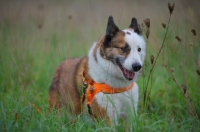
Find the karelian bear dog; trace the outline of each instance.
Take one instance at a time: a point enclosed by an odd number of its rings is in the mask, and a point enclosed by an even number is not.
[[[112,16],[109,16],[105,35],[101,37],[98,41],[94,43],[90,50],[88,55],[82,58],[78,58],[68,59],[62,62],[58,67],[55,73],[49,89],[49,94],[48,98],[49,106],[58,109],[64,106],[66,106],[69,113],[81,114],[84,111],[88,111],[90,115],[94,118],[107,119],[110,123],[114,121],[123,114],[124,118],[129,113],[135,114],[137,112],[138,96],[139,98],[138,87],[136,81],[140,74],[142,69],[145,57],[145,49],[146,45],[144,40],[141,35],[141,31],[136,18],[132,18],[131,24],[127,29],[121,30],[115,24]]]

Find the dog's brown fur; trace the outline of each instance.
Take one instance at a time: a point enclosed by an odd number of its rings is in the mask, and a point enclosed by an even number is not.
[[[88,59],[88,57],[85,57],[83,58],[68,59],[62,62],[58,67],[54,75],[49,91],[49,95],[48,99],[49,103],[49,106],[58,109],[64,106],[69,106],[71,112],[75,112],[76,114],[80,114],[81,110],[81,105],[80,101],[81,95],[80,95],[82,88],[82,79],[81,77],[84,70],[85,78],[92,80],[93,80],[89,74]],[[124,57],[128,55],[128,52],[124,52],[119,49],[125,46],[124,33],[125,32],[119,31],[112,40],[109,45],[109,47],[105,47],[105,45],[103,44],[105,37],[101,37],[97,43],[95,48],[94,49],[93,54],[96,59],[96,53],[98,48],[100,48],[100,54],[107,59],[111,58],[114,54],[119,54]],[[95,98],[91,103],[91,108],[93,112],[93,116],[97,115],[97,113],[99,113],[101,117],[105,116],[106,111],[102,109],[104,108],[99,108],[98,104],[96,103]]]
[[[49,95],[48,99],[49,103],[49,106],[58,109],[62,107],[64,106],[62,105],[68,105],[70,106],[70,110],[74,110],[76,114],[77,113],[80,113],[80,96],[77,87],[77,83],[75,77],[76,79],[77,68],[81,60],[82,59],[70,59],[63,61],[58,67],[54,75],[49,91]]]
[[[54,75],[52,82],[50,86],[48,99],[50,108],[54,108],[59,109],[64,106],[67,106],[71,109],[69,110],[77,115],[81,113],[81,105],[83,105],[85,109],[86,107],[86,103],[82,104],[81,104],[80,100],[81,99],[82,81],[82,73],[84,70],[85,78],[92,80],[91,76],[89,75],[88,62],[88,57],[85,57],[83,58],[68,59],[62,62],[58,67]],[[98,105],[95,99],[96,98],[94,98],[91,103],[91,108],[93,117],[98,117],[102,118],[106,117],[108,120],[109,123],[110,121],[109,117],[106,114],[106,110]],[[101,38],[96,48],[102,47],[100,48],[103,49],[102,44],[104,38],[105,37]],[[107,50],[102,52],[107,53]],[[112,51],[116,53],[116,50]],[[117,45],[120,46],[122,45]]]
[[[68,59],[62,62],[58,67],[55,73],[51,84],[49,90],[49,97],[48,95],[49,106],[58,109],[64,106],[68,107],[70,111],[76,114],[80,114],[81,112],[81,106],[86,109],[86,103],[87,99],[86,98],[83,104],[81,104],[82,82],[82,74],[84,71],[85,78],[91,80],[93,80],[90,75],[89,72],[88,56],[87,56],[83,58]],[[98,42],[96,44],[92,52],[96,62],[98,63],[97,56],[97,50],[100,49],[100,56],[105,59],[110,60],[117,54],[118,55],[125,58],[129,54],[130,48],[126,42],[124,37],[126,32],[122,32],[124,31],[118,29],[113,22],[112,27],[108,28],[110,34],[106,34],[109,35],[107,36],[115,34],[107,43],[106,41],[110,38],[105,38],[107,37],[106,35],[100,38]],[[110,120],[106,112],[105,108],[100,107],[97,102],[95,98],[94,97],[90,105],[93,117],[108,118],[106,119]]]

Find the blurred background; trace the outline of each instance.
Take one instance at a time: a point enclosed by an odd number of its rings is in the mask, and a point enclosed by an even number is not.
[[[169,11],[167,6],[168,2],[175,3],[175,7],[170,21],[169,34],[165,47],[154,70],[150,86],[152,89],[150,97],[150,109],[153,111],[161,111],[169,108],[171,113],[187,113],[185,101],[167,68],[162,66],[167,63],[169,67],[175,68],[175,73],[180,84],[187,85],[192,98],[199,114],[200,112],[198,97],[200,97],[200,84],[199,77],[196,71],[198,68],[197,63],[200,46],[200,40],[198,36],[200,29],[200,12],[199,8],[200,0],[150,0],[60,0],[0,0],[0,92],[0,101],[5,108],[16,108],[15,103],[20,102],[22,106],[33,103],[45,110],[48,105],[47,100],[48,88],[55,70],[59,63],[66,58],[80,57],[86,55],[92,44],[105,34],[108,16],[112,15],[116,24],[121,29],[127,28],[130,24],[132,17],[136,17],[141,25],[144,19],[149,18],[151,23],[150,28],[150,35],[147,40],[144,29],[144,37],[147,43],[147,54],[145,72],[142,77],[138,82],[141,89],[141,99],[143,98],[144,83],[149,73],[149,69],[151,68],[150,57],[152,55],[156,56],[162,43],[166,29],[162,28],[162,23],[167,24],[169,17]],[[182,37],[182,42],[178,42],[175,38],[176,34]],[[191,29],[197,30],[197,37],[191,33]],[[139,110],[143,106],[141,100]]]
[[[101,36],[104,35],[108,17],[109,15],[113,16],[116,23],[121,29],[127,28],[130,24],[131,18],[136,17],[141,24],[145,18],[150,18],[151,22],[151,34],[156,34],[158,30],[160,30],[161,23],[166,23],[168,19],[169,13],[167,6],[168,0],[161,0],[163,1],[155,0],[150,1],[148,0],[114,0],[99,0],[95,1],[89,0],[33,0],[0,0],[0,20],[1,28],[5,28],[9,26],[9,33],[10,41],[15,41],[8,43],[14,46],[34,46],[34,40],[42,41],[41,46],[47,46],[45,50],[48,50],[48,45],[51,41],[53,35],[56,42],[55,47],[62,47],[63,42],[67,45],[73,45],[75,44],[80,45],[89,46]],[[181,28],[199,28],[199,24],[200,14],[198,6],[200,2],[197,0],[172,0],[171,3],[175,3],[175,7],[172,18],[171,23],[176,26],[175,32],[180,32]],[[18,36],[24,34],[24,42],[15,42]],[[72,44],[67,43],[67,40],[71,39],[71,36],[75,37],[76,42],[72,42]],[[83,44],[77,44],[77,40],[81,39]]]

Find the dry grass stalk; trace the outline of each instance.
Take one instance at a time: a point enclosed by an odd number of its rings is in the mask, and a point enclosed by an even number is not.
[[[180,42],[182,41],[182,40],[180,36],[176,36],[175,38]]]
[[[165,41],[166,41],[169,28],[169,24],[171,19],[171,15],[173,11],[175,5],[173,4],[172,6],[169,2],[168,4],[168,7],[170,11],[170,14],[169,19],[167,25],[167,27],[164,38],[162,42],[161,46],[157,55],[155,58],[155,60],[151,67],[150,72],[148,76],[146,85],[144,89],[144,107],[147,107],[148,102],[147,104],[147,102],[150,94],[146,93],[148,92],[146,91],[149,91],[149,93],[151,92],[151,89],[148,90],[148,86],[150,79],[152,75],[153,70],[157,61],[159,56],[160,56],[161,52],[164,47]],[[148,29],[150,28],[150,21],[149,19],[145,19],[144,22]]]
[[[198,57],[197,64],[197,65],[200,70],[200,53]]]
[[[181,86],[178,82],[175,76],[174,72],[170,72],[172,75],[174,81],[177,85],[185,99],[187,104],[186,103],[187,107],[188,111],[189,111],[190,115],[198,118],[198,115],[195,108],[193,103],[190,98],[188,91],[188,87],[185,85]]]
[[[193,47],[193,42],[190,42],[189,45],[191,47]]]
[[[148,40],[150,33],[149,27],[146,31],[146,32],[145,34]]]
[[[145,24],[147,28],[150,28],[150,19],[148,18],[147,17],[144,21]]]
[[[200,77],[200,54],[199,54],[197,62],[198,70],[197,68],[196,72]]]
[[[151,64],[155,63],[154,62],[154,56],[152,55],[150,56]]]
[[[173,73],[174,73],[175,69],[174,68],[170,68],[170,72]]]
[[[168,8],[170,12],[171,15],[174,9],[175,4],[173,3],[172,5],[169,1],[168,6]]]
[[[200,69],[196,70],[197,73],[200,77],[200,70],[198,70]]]
[[[162,23],[162,26],[165,30],[166,28],[166,24],[164,23]]]
[[[147,40],[149,38],[150,32],[150,20],[151,19],[147,18],[143,20],[145,25],[147,28],[145,33]]]
[[[197,30],[193,29],[190,31],[192,32],[195,37],[196,35],[196,31]]]

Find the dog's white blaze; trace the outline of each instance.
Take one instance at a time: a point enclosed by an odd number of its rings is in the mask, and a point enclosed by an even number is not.
[[[119,67],[115,65],[111,62],[101,57],[100,53],[100,49],[98,48],[96,53],[97,61],[97,63],[95,59],[93,53],[96,43],[94,43],[94,44],[90,50],[88,55],[89,61],[89,72],[91,76],[94,80],[95,81],[99,83],[106,83],[114,88],[125,87],[129,86],[132,83],[136,81],[136,80],[139,76],[139,72],[136,72],[135,75],[134,79],[131,81],[125,79]],[[122,93],[112,94],[108,94],[98,93],[95,97],[99,105],[107,110],[108,116],[114,121],[116,121],[117,115],[124,114],[131,111],[132,113],[137,112],[138,96],[139,96],[138,91],[138,86],[135,82],[133,88],[127,91]],[[131,70],[132,66],[132,64],[136,62],[141,64],[142,66],[144,61],[145,55],[145,42],[143,38],[134,32],[129,30],[122,30],[126,33],[126,31],[130,32],[132,34],[127,34],[125,35],[125,39],[130,46],[131,48],[131,52],[125,60],[123,64],[122,65],[126,68],[130,70]],[[142,52],[138,52],[138,47],[140,47]]]
[[[142,65],[143,65],[145,54],[145,42],[142,36],[140,36],[133,31],[134,30],[130,31],[132,30],[125,30],[127,29],[123,30],[125,33],[128,32],[131,34],[126,34],[125,37],[126,42],[128,43],[131,48],[130,54],[128,56],[125,60],[123,64],[123,65],[126,69],[131,70],[132,68],[132,64],[137,63],[141,64]],[[138,48],[141,48],[141,52],[138,52]]]

